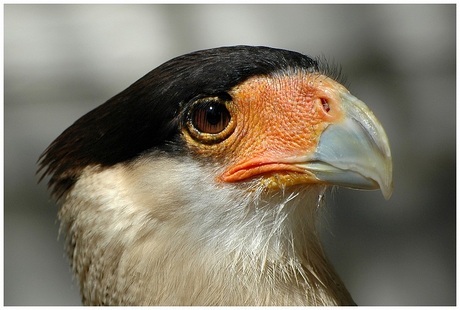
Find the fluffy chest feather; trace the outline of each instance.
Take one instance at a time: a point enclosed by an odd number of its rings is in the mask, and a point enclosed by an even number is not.
[[[324,187],[305,187],[297,192],[296,188],[272,194],[256,181],[250,187],[225,186],[215,183],[213,168],[187,159],[160,159],[152,160],[146,159],[127,165],[117,165],[109,169],[88,168],[65,199],[59,214],[62,231],[66,234],[68,251],[74,271],[80,283],[84,304],[181,305],[257,305],[352,304],[352,299],[324,257],[315,229],[316,213]]]

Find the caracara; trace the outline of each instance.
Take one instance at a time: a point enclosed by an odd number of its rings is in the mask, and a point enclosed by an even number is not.
[[[382,127],[371,111],[332,76],[325,63],[295,52],[265,47],[235,46],[204,50],[180,56],[160,65],[120,93],[82,117],[62,133],[41,155],[39,164],[42,175],[48,175],[50,191],[60,205],[58,215],[72,269],[79,283],[83,304],[91,305],[353,305],[354,301],[324,254],[316,228],[318,210],[324,207],[323,196],[332,185],[361,189],[379,189],[387,199],[392,193],[392,162],[388,140]]]

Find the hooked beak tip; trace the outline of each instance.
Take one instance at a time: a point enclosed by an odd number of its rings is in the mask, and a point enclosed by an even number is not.
[[[331,184],[357,189],[371,190],[380,189],[385,199],[389,199],[393,193],[392,172],[392,158],[387,136],[381,124],[365,104],[349,93],[342,93],[342,105],[345,116],[340,122],[330,124],[322,133],[316,150],[302,167],[313,173],[318,180]]]

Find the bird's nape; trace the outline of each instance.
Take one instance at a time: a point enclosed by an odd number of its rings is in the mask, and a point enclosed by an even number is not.
[[[49,187],[61,205],[58,214],[72,268],[79,282],[83,303],[90,305],[350,305],[354,301],[323,252],[316,229],[317,215],[328,187],[336,185],[362,189],[381,189],[385,197],[390,197],[392,189],[392,167],[389,143],[383,128],[368,107],[322,69],[328,67],[307,56],[295,52],[265,47],[235,46],[200,51],[177,57],[161,65],[103,104],[82,117],[60,135],[45,151],[40,159],[40,170],[50,176]]]

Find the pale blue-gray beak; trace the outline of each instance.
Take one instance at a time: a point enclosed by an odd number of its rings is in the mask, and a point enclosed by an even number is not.
[[[392,158],[387,136],[383,128],[377,119],[367,106],[360,100],[348,93],[341,93],[342,105],[345,116],[341,122],[330,124],[321,134],[318,146],[313,154],[309,155],[306,162],[297,165],[309,171],[320,181],[331,184],[357,189],[371,190],[380,188],[384,197],[389,200],[393,192],[392,176]]]

